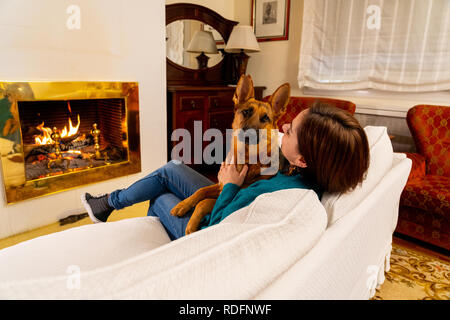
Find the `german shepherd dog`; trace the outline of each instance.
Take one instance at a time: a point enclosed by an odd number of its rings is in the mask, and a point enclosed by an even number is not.
[[[277,128],[277,121],[281,115],[285,112],[290,96],[290,84],[286,83],[280,86],[273,94],[268,102],[255,100],[253,82],[250,75],[242,75],[238,82],[233,98],[235,115],[232,124],[233,134],[232,153],[231,150],[227,158],[228,160],[231,153],[235,163],[239,157],[244,161],[239,161],[236,165],[237,171],[240,172],[246,163],[249,167],[243,184],[240,188],[245,188],[254,182],[261,179],[268,179],[272,175],[261,174],[264,169],[268,167],[267,164],[261,163],[260,158],[254,155],[255,151],[259,155],[262,149],[269,157],[274,143],[278,149],[278,138],[276,134],[273,134]],[[186,235],[197,231],[202,218],[206,215],[212,212],[215,203],[222,190],[223,186],[220,182],[213,185],[201,188],[192,195],[179,203],[170,211],[172,215],[181,217],[191,209],[196,207],[187,225],[185,232]],[[250,129],[257,133],[256,138],[256,146],[251,146],[246,139],[242,139],[242,134]],[[251,159],[259,159],[255,161],[248,161]]]

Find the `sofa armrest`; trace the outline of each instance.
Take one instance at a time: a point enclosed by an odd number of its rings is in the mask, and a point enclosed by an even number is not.
[[[426,165],[425,158],[421,155],[418,153],[405,153],[407,157],[411,159],[412,161],[412,165],[410,173],[408,178],[408,182],[414,180],[418,179],[422,179],[425,177],[426,171]]]

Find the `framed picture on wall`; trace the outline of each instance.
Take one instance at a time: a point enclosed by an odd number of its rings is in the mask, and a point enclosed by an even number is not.
[[[252,0],[252,5],[251,24],[253,25],[255,36],[259,42],[265,41],[288,40],[290,5],[290,0]]]

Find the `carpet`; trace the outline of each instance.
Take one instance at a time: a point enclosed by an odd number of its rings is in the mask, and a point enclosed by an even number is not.
[[[450,300],[450,262],[428,254],[414,250],[398,244],[394,242],[390,262],[391,267],[389,272],[385,274],[386,280],[377,291],[372,300]]]

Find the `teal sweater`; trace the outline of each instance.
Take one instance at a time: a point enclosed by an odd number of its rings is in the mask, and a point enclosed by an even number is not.
[[[317,186],[311,184],[304,178],[300,174],[289,176],[279,172],[275,176],[267,180],[260,180],[255,182],[246,188],[242,189],[237,185],[232,183],[227,183],[224,187],[216,202],[212,212],[203,218],[200,225],[202,229],[217,224],[229,215],[237,210],[249,205],[256,197],[262,194],[285,189],[297,188],[304,189],[313,189],[321,200],[322,193]]]

